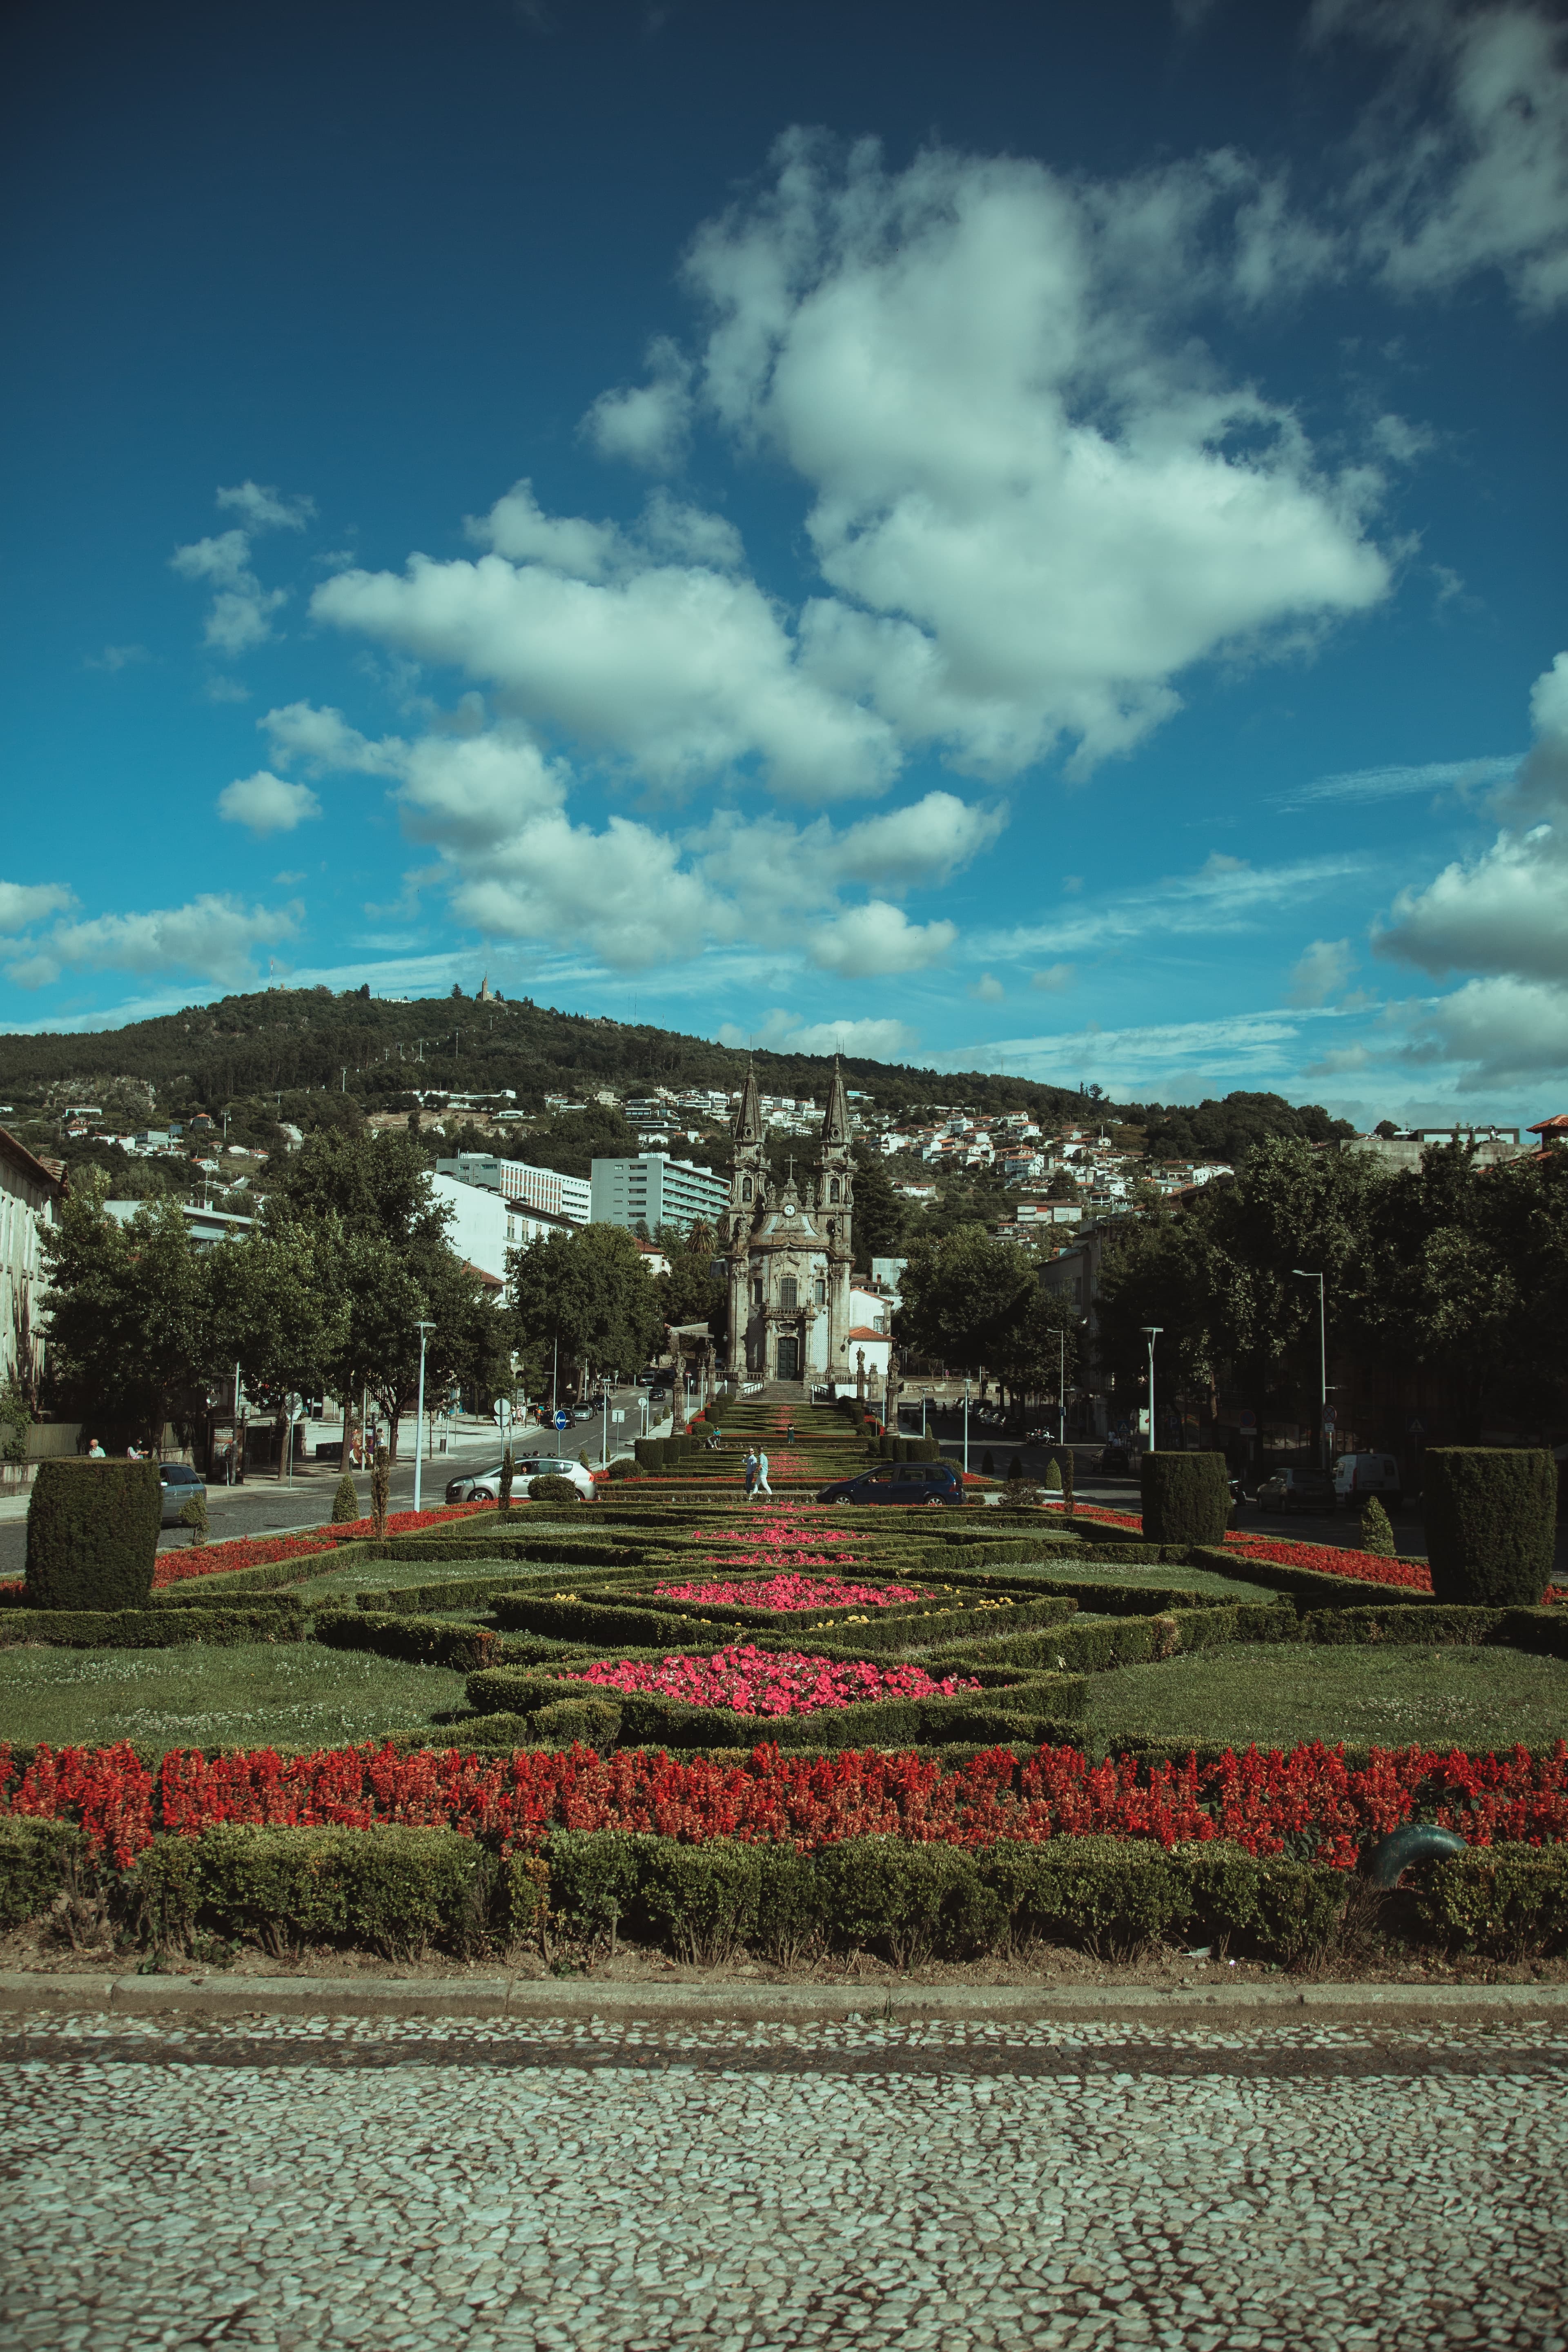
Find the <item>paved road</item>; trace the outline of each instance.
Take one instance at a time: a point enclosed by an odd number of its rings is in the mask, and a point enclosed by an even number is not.
[[[654,2022],[262,2020],[205,2026],[100,2020],[9,2021],[0,2333],[30,2352],[229,2346],[279,2352],[346,2345],[374,2352],[792,2352],[798,2347],[1051,2352],[1428,2352],[1435,2344],[1564,2352],[1568,2033],[1562,2021],[1412,2028],[1233,2023]]]

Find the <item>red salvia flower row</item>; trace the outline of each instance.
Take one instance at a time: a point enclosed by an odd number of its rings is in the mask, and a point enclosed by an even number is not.
[[[1361,1766],[1322,1743],[1152,1765],[1123,1756],[1096,1765],[1073,1748],[1042,1748],[1020,1764],[1007,1748],[991,1749],[954,1770],[910,1753],[847,1751],[812,1758],[765,1746],[733,1762],[676,1761],[660,1750],[477,1756],[456,1748],[403,1755],[377,1742],[284,1758],[271,1748],[205,1759],[198,1750],[170,1750],[155,1774],[125,1744],[92,1750],[40,1748],[21,1773],[0,1744],[0,1811],[79,1823],[92,1849],[125,1867],[160,1831],[192,1837],[218,1823],[371,1828],[393,1822],[445,1827],[510,1848],[536,1846],[555,1829],[645,1831],[693,1843],[715,1837],[787,1841],[805,1851],[868,1833],[967,1848],[1090,1834],[1172,1844],[1226,1838],[1259,1855],[1286,1852],[1349,1869],[1363,1843],[1421,1814],[1483,1846],[1500,1841],[1552,1844],[1568,1837],[1568,1746],[1561,1739],[1544,1754],[1517,1747],[1504,1755],[1373,1748]]]

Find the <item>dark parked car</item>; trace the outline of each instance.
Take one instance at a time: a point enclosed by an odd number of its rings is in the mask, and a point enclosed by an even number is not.
[[[161,1463],[158,1466],[162,1497],[161,1525],[165,1528],[181,1525],[180,1514],[186,1503],[194,1499],[206,1499],[206,1485],[201,1475],[189,1465]]]
[[[1102,1449],[1096,1465],[1096,1471],[1102,1475],[1129,1476],[1134,1474],[1131,1450],[1123,1444],[1107,1444]]]
[[[918,1506],[963,1505],[964,1500],[961,1475],[952,1464],[943,1462],[882,1462],[852,1479],[837,1481],[818,1492],[817,1501],[832,1503],[898,1504]]]

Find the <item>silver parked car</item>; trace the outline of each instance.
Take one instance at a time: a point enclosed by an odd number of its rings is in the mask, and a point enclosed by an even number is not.
[[[181,1526],[181,1513],[187,1502],[195,1499],[205,1500],[207,1490],[205,1481],[197,1471],[186,1465],[160,1462],[158,1465],[162,1502],[161,1526],[166,1528]]]
[[[523,1500],[529,1482],[532,1477],[552,1475],[568,1478],[577,1488],[579,1501],[592,1501],[597,1493],[589,1472],[577,1461],[563,1457],[527,1456],[514,1459],[513,1496]],[[474,1501],[499,1501],[502,1466],[499,1462],[490,1468],[450,1480],[444,1497],[448,1504]]]

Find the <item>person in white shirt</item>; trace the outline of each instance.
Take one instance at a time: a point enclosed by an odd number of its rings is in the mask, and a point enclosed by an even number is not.
[[[759,1449],[757,1455],[757,1475],[752,1491],[753,1496],[765,1493],[773,1499],[773,1492],[768,1481],[769,1460],[764,1451]]]
[[[88,1458],[95,1460],[107,1460],[106,1453],[99,1440],[95,1437],[90,1441],[88,1450]]]

